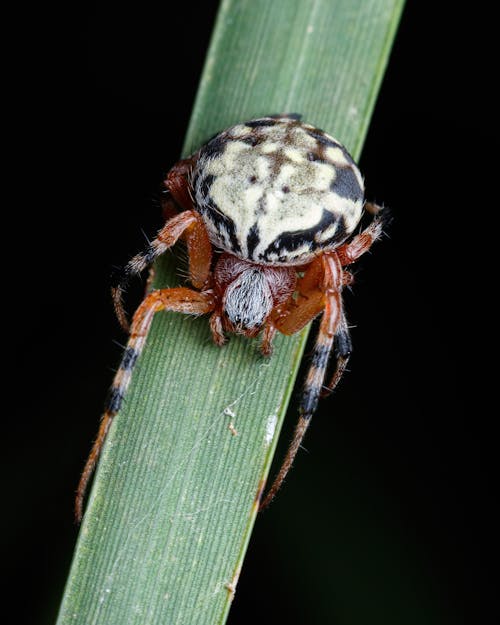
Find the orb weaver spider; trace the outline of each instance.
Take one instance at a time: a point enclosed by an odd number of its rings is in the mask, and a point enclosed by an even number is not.
[[[292,464],[320,398],[332,392],[342,376],[351,352],[351,341],[342,301],[342,289],[353,282],[353,275],[346,268],[360,258],[382,234],[381,207],[364,201],[363,179],[354,161],[342,144],[321,130],[301,121],[300,116],[283,114],[264,117],[235,125],[216,135],[191,156],[176,163],[166,176],[164,210],[166,222],[147,249],[130,260],[112,291],[115,309],[120,324],[129,334],[128,342],[111,388],[98,433],[78,485],[75,507],[76,519],[81,519],[85,491],[113,419],[120,409],[136,363],[144,346],[154,315],[162,310],[197,315],[210,314],[209,324],[214,342],[221,347],[226,342],[226,332],[252,337],[261,334],[260,350],[265,357],[271,355],[273,338],[277,332],[292,336],[322,312],[319,329],[299,408],[299,416],[294,435],[280,469],[260,508],[265,508],[279,489]],[[142,272],[180,239],[184,240],[188,251],[190,288],[184,286],[155,290],[147,294],[135,313],[130,327],[123,307],[122,296],[129,278]],[[374,217],[364,231],[352,236],[366,210]],[[324,385],[329,358],[333,352],[336,362],[329,384]],[[214,258],[213,248],[222,252]]]

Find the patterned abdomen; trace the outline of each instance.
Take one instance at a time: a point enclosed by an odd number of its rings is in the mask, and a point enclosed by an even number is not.
[[[192,191],[196,209],[203,215],[213,245],[245,259],[264,264],[301,264],[309,262],[315,253],[336,247],[354,231],[361,217],[364,200],[363,180],[355,163],[344,147],[337,141],[322,131],[291,117],[267,117],[236,125],[217,135],[200,149],[191,179]]]

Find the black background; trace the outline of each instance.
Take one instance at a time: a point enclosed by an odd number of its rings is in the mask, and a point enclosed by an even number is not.
[[[486,295],[473,288],[485,258],[475,247],[490,222],[489,207],[496,199],[485,172],[494,106],[488,88],[487,34],[467,15],[411,0],[407,5],[361,159],[368,197],[389,206],[394,218],[387,237],[361,264],[353,294],[346,297],[355,348],[349,372],[334,398],[322,404],[297,463],[276,503],[257,523],[229,623],[463,623],[464,597],[473,597],[473,623],[488,623],[490,586],[475,533],[465,525],[465,508],[471,508],[486,535],[484,496],[472,505],[471,491],[484,484],[486,469],[477,469],[483,425],[477,401],[465,422],[464,395],[483,338],[470,319],[476,299]],[[123,340],[113,316],[108,295],[110,270],[133,255],[162,222],[152,199],[162,175],[179,155],[216,9],[217,2],[168,6],[146,1],[139,6],[108,3],[20,9],[25,12],[12,17],[3,96],[10,109],[4,118],[8,163],[4,211],[4,330],[10,378],[5,391],[10,405],[4,416],[4,568],[13,587],[4,603],[16,612],[16,623],[52,623],[55,617],[77,534],[72,518],[73,493],[121,350],[112,340]],[[476,556],[471,568],[465,566],[464,551]]]

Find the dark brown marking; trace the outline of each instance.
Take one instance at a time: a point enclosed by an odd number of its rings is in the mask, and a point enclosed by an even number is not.
[[[264,127],[269,126],[273,126],[277,124],[279,120],[272,118],[263,118],[261,119],[252,120],[250,121],[245,123],[244,125],[249,127],[252,128]]]

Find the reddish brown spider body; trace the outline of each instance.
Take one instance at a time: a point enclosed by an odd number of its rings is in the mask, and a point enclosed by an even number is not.
[[[271,116],[235,126],[216,136],[191,157],[176,164],[166,176],[163,207],[167,222],[146,250],[132,259],[125,268],[122,278],[112,290],[116,313],[123,328],[130,331],[129,341],[111,389],[96,441],[84,469],[77,492],[76,517],[81,518],[84,492],[113,419],[121,407],[135,365],[144,345],[154,314],[160,311],[171,311],[197,315],[210,314],[210,326],[214,342],[222,346],[228,333],[237,333],[251,338],[261,334],[261,352],[267,356],[271,354],[273,338],[278,331],[288,336],[299,331],[319,314],[323,313],[300,406],[300,414],[295,434],[282,466],[261,507],[265,507],[277,492],[293,461],[321,394],[325,395],[324,379],[330,354],[335,353],[336,367],[325,393],[331,392],[341,378],[351,351],[349,332],[342,305],[342,289],[353,277],[345,268],[367,251],[383,231],[378,206],[364,203],[362,179],[356,166],[342,145],[324,132],[300,122],[297,116]],[[189,261],[189,282],[193,288],[181,287],[156,290],[148,293],[134,315],[130,329],[122,304],[122,294],[129,277],[140,273],[180,239],[186,243]],[[364,206],[374,217],[366,229],[348,241],[359,221]],[[213,246],[223,251],[214,261]]]

